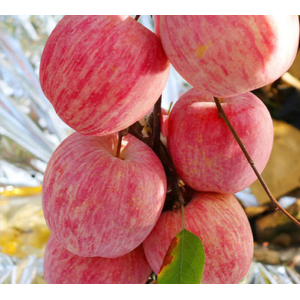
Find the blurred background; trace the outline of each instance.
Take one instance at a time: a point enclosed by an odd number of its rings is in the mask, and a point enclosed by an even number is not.
[[[0,283],[45,283],[43,277],[43,254],[50,233],[44,220],[41,202],[41,186],[46,165],[51,155],[59,144],[73,131],[59,119],[40,88],[38,74],[41,55],[48,36],[63,16],[25,15],[27,16],[0,16],[0,229]],[[300,68],[300,51],[291,69],[274,83],[253,92],[266,104],[273,118],[274,124],[274,145],[270,159],[262,175],[274,195],[279,201],[294,217],[300,221]],[[274,211],[270,201],[258,182],[251,186],[236,195],[249,218],[255,241],[254,258],[249,272],[241,283],[300,284],[300,229],[279,211]],[[171,102],[174,102],[191,87],[172,68],[169,80],[163,94],[163,107],[168,109]],[[154,24],[150,16],[141,16],[139,21],[153,32]]]

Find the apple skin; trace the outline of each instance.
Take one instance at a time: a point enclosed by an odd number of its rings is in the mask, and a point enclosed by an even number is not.
[[[129,253],[118,258],[107,258],[95,257],[91,258],[78,256],[73,254],[62,247],[52,234],[47,242],[44,258],[44,275],[46,283],[51,284],[142,284],[146,283],[152,271],[150,266],[146,259],[142,245],[139,246]]]
[[[278,15],[274,16],[219,16],[160,16],[159,23],[159,34],[165,51],[170,61],[179,74],[194,87],[207,91],[216,97],[229,97],[244,93],[261,87],[273,82],[288,70],[295,58],[298,49],[299,37],[299,25],[298,16]]]
[[[159,28],[160,25],[159,24],[160,15],[154,15],[154,30],[156,34],[160,37]]]
[[[222,118],[218,117],[218,111],[213,97],[193,88],[184,94],[175,104],[170,114],[168,136],[168,149],[176,170],[183,181],[192,188],[199,191],[206,191],[232,194],[242,190],[251,185],[257,178],[234,137]],[[244,144],[258,171],[262,172],[269,158],[273,143],[273,126],[271,116],[262,101],[253,94],[249,92],[235,97],[221,99],[222,108]]]
[[[122,142],[124,146],[119,158],[115,157],[117,141],[117,134],[101,137],[86,136],[78,133],[74,133],[63,141],[53,154],[46,168],[42,191],[42,201],[45,218],[50,231],[67,250],[79,256],[92,257],[97,256],[111,258],[118,257],[130,252],[140,244],[151,231],[158,219],[163,207],[166,194],[166,176],[162,164],[151,148],[130,134],[123,138]]]
[[[169,129],[169,115],[167,111],[163,108],[161,110],[161,132],[164,137],[168,137],[169,133],[168,131]]]
[[[185,228],[193,233],[200,238],[203,244],[206,256],[202,281],[203,284],[231,284],[238,283],[246,274],[249,269],[253,255],[253,238],[249,222],[244,211],[234,196],[228,194],[206,193],[195,193],[190,203],[185,206]],[[181,211],[167,211],[162,214],[153,230],[143,243],[145,254],[150,265],[156,274],[158,274],[162,265],[163,260],[172,240],[182,230]]]
[[[57,113],[64,122],[78,132],[83,134],[101,136],[116,132],[126,128],[144,116],[150,110],[161,94],[166,84],[170,69],[170,64],[165,54],[158,36],[128,16],[65,16],[57,25],[48,39],[42,55],[40,69],[40,81],[43,92],[49,100]]]

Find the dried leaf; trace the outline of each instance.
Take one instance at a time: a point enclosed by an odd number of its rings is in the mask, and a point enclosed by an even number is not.
[[[300,131],[296,128],[284,122],[273,120],[274,130],[274,143],[271,155],[266,167],[262,173],[262,176],[275,197],[278,198],[295,189],[300,186]],[[269,203],[270,201],[267,195],[257,179],[250,187],[251,190],[261,204]]]
[[[290,74],[300,79],[300,51],[298,51],[297,55],[291,67],[288,71]]]

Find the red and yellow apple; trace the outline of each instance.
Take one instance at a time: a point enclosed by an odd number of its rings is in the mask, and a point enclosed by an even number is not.
[[[62,120],[76,131],[88,135],[96,135],[101,136],[116,132],[126,128],[144,116],[150,110],[161,94],[166,84],[169,73],[169,62],[164,52],[159,37],[129,16],[99,16],[65,16],[58,24],[49,37],[46,44],[42,55],[40,69],[40,82],[43,91]]]
[[[47,244],[44,257],[44,275],[46,283],[51,284],[141,284],[146,283],[152,271],[145,257],[144,251],[141,245],[126,255],[116,258],[107,258],[95,257],[91,258],[87,257],[82,257],[75,255],[63,248],[55,238],[51,235]]]
[[[167,15],[159,17],[159,30],[158,30],[164,49],[170,61],[180,75],[194,87],[206,90],[214,96],[223,97],[230,97],[250,91],[271,83],[277,79],[288,70],[294,60],[298,49],[299,35],[299,23],[298,16],[282,15],[264,16],[266,15],[244,16],[216,15],[212,16],[198,15],[192,15],[177,16]]]
[[[253,238],[249,222],[244,211],[234,196],[228,194],[206,193],[196,193],[193,197],[190,203],[185,206],[185,228],[193,233],[200,238],[203,244],[205,252],[205,262],[202,281],[201,283],[208,284],[229,284],[238,283],[246,274],[251,264],[253,253]],[[181,231],[182,223],[181,210],[175,211],[167,211],[162,214],[153,230],[143,243],[145,254],[150,265],[157,275],[161,268],[165,256],[172,239]]]
[[[168,148],[175,167],[179,175],[184,182],[195,190],[225,193],[235,193],[244,189],[253,183],[257,178],[236,140],[222,118],[218,117],[218,111],[212,96],[193,88],[186,93],[177,101],[172,110],[168,121],[169,125],[168,134]],[[270,114],[263,102],[253,94],[249,92],[235,97],[220,99],[222,108],[244,144],[258,171],[262,172],[269,158],[273,143],[273,126]]]
[[[42,195],[44,215],[50,231],[67,250],[79,256],[93,257],[97,256],[111,258],[122,256],[136,248],[148,236],[158,219],[163,207],[166,194],[166,176],[162,164],[151,148],[130,134],[123,138],[120,157],[116,157],[117,134],[100,137],[94,137],[74,133],[63,141],[53,154],[47,166],[43,183]]]

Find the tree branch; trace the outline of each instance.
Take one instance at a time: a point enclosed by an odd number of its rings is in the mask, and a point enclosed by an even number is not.
[[[153,143],[152,147],[154,152],[160,157],[160,140],[161,122],[161,108],[162,96],[160,96],[156,103],[155,103],[153,111]]]
[[[179,186],[180,178],[176,171],[171,159],[170,158],[167,149],[160,139],[161,125],[161,112],[162,94],[157,101],[154,106],[153,113],[153,124],[152,129],[153,139],[152,148],[159,158],[167,170],[165,169],[169,174],[168,178],[171,182],[170,181],[171,188],[174,193],[175,199],[176,199],[172,207],[173,209],[177,209],[181,208],[182,214],[182,223],[184,229],[184,209],[185,199],[183,191],[183,188]]]
[[[256,168],[254,163],[247,151],[244,145],[227,117],[222,107],[218,98],[214,97],[214,100],[216,104],[218,111],[219,117],[222,118],[232,133],[239,145],[244,154],[257,177],[270,199],[273,205],[276,210],[279,209],[289,218],[300,228],[300,222],[291,215],[280,205],[276,199],[272,194],[267,185],[260,174]]]

